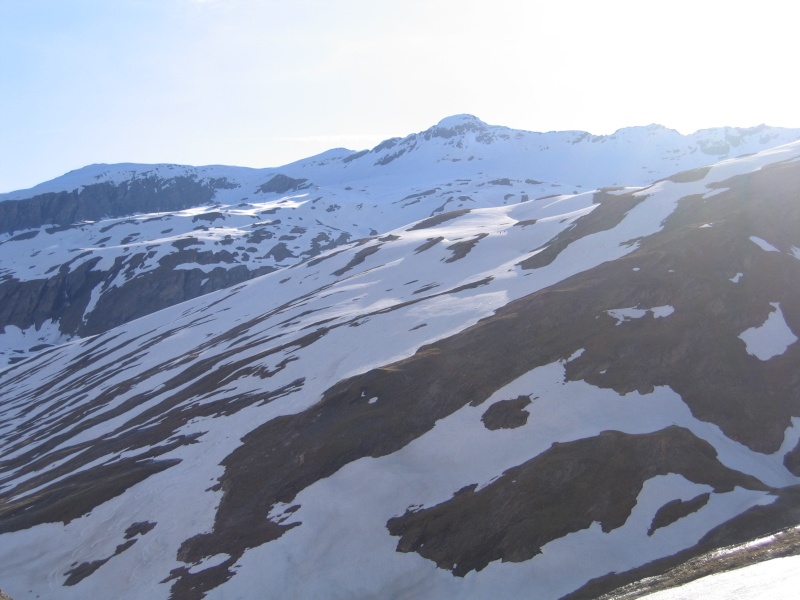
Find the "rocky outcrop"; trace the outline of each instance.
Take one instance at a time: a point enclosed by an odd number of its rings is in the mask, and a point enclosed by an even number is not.
[[[510,429],[520,427],[526,424],[530,413],[524,408],[532,403],[530,396],[521,396],[512,400],[501,400],[491,405],[483,415],[481,419],[487,429],[491,430],[504,429]]]
[[[281,174],[276,174],[267,182],[258,187],[257,192],[262,193],[277,193],[282,194],[291,191],[296,191],[310,187],[310,183],[306,183],[308,179],[297,179]]]
[[[103,271],[93,269],[100,259],[92,259],[72,269],[69,263],[63,265],[55,275],[47,279],[20,281],[10,278],[0,282],[0,326],[13,325],[23,330],[31,327],[40,328],[46,321],[55,320],[63,334],[83,336],[96,334],[148,314],[201,295],[238,284],[275,270],[268,266],[253,268],[241,264],[230,266],[232,260],[230,252],[202,251],[196,248],[188,248],[165,256],[158,267],[126,280],[123,275],[144,259],[143,253],[118,258],[111,270]],[[184,264],[195,265],[221,265],[212,269],[177,267]],[[96,304],[89,306],[96,293]]]
[[[84,323],[80,324],[74,331],[66,330],[66,332],[84,336],[103,332],[137,318],[208,293],[233,286],[274,270],[268,266],[252,269],[244,265],[229,267],[222,266],[208,270],[197,268],[188,268],[174,269],[170,263],[179,259],[178,255],[169,255],[159,268],[139,275],[119,287],[111,286],[102,293],[92,311],[87,315]],[[219,253],[210,252],[202,253],[197,255],[206,255],[206,263],[198,261],[199,264],[214,264],[210,258]]]
[[[651,537],[657,529],[665,527],[688,515],[698,511],[707,504],[710,498],[710,493],[704,493],[692,499],[685,501],[678,499],[668,502],[659,509],[655,515],[647,534]]]
[[[81,221],[128,215],[141,212],[145,213],[178,210],[205,204],[211,201],[216,189],[232,186],[227,180],[199,181],[196,176],[179,176],[169,179],[154,177],[144,177],[127,180],[117,184],[106,182],[87,185],[69,192],[48,193],[21,200],[7,200],[0,203],[0,233],[7,233],[40,227],[44,225],[70,225]]]
[[[0,327],[11,325],[24,329],[32,327],[39,328],[47,321],[58,319],[62,333],[76,333],[82,329],[84,312],[88,306],[93,288],[102,283],[105,273],[92,270],[98,259],[85,262],[72,270],[69,263],[62,265],[58,272],[48,279],[39,279],[24,281],[8,278],[0,282]]]

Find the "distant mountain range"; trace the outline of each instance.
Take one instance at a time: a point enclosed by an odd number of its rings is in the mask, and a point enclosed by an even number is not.
[[[470,115],[457,115],[415,135],[387,140],[368,151],[335,150],[275,169],[165,165],[92,165],[28,190],[0,195],[0,377],[0,586],[15,598],[226,598],[593,598],[726,545],[740,543],[800,524],[800,148],[800,131],[767,127],[708,129],[686,136],[657,125],[627,128],[605,137],[581,132],[532,133],[488,125]]]

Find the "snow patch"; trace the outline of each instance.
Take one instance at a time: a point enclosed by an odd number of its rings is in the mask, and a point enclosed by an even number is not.
[[[577,350],[564,362],[570,362],[577,359],[578,358],[584,354],[585,350],[585,348],[581,348]]]
[[[654,318],[661,318],[666,317],[674,313],[675,308],[669,305],[660,306],[651,308],[650,310],[653,314]]]
[[[652,313],[654,318],[662,318],[671,315],[674,311],[674,307],[667,305],[645,309],[641,309],[636,307],[612,309],[605,312],[616,319],[618,325],[625,321],[632,319],[639,319],[645,317],[648,313]]]
[[[13,325],[6,325],[4,329],[0,329],[0,367],[15,361],[31,356],[48,347],[59,345],[69,342],[73,337],[62,333],[56,320],[45,321],[40,327],[33,326],[23,329]]]
[[[760,247],[763,251],[777,252],[781,252],[777,248],[761,238],[754,236],[750,236],[750,240]]]
[[[628,308],[611,309],[605,312],[616,319],[617,319],[617,326],[626,320],[643,318],[647,314],[648,310],[646,309],[640,309],[633,307]]]
[[[749,328],[737,336],[745,342],[747,353],[763,361],[768,360],[776,356],[782,355],[798,338],[789,327],[784,318],[779,302],[770,302],[774,309],[769,315],[767,319],[761,326]]]

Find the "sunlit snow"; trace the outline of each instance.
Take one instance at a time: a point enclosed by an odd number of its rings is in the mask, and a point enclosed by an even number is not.
[[[712,574],[679,587],[643,596],[648,600],[721,600],[742,599],[751,600],[792,600],[797,597],[800,580],[800,556],[788,556],[762,562],[735,570],[721,573]]]

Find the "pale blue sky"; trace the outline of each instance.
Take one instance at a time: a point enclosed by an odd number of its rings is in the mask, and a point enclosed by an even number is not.
[[[800,127],[795,74],[796,24],[787,2],[648,1],[390,0],[0,0],[0,192],[25,188],[87,164],[125,162],[276,166],[338,146],[362,150],[385,138],[419,131],[454,113],[472,113],[489,123],[537,131],[580,129],[603,135],[625,126],[657,122],[687,133],[710,126],[767,124]]]

